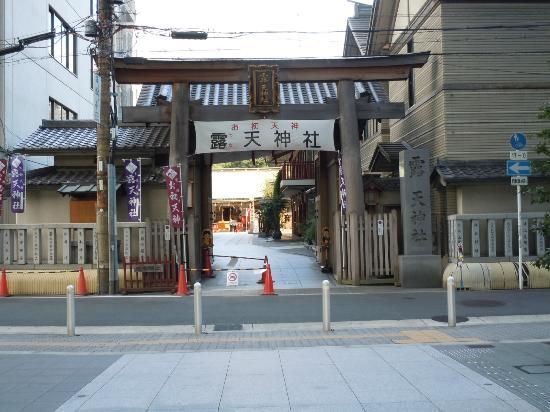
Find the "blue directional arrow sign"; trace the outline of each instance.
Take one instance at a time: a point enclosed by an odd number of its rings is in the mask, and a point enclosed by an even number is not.
[[[527,160],[507,160],[507,176],[531,176],[531,161]]]
[[[510,143],[513,148],[517,150],[520,150],[524,148],[526,144],[527,140],[525,135],[521,133],[515,133],[511,136],[510,141]]]

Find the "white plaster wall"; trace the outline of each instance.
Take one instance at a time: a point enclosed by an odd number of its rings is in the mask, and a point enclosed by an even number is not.
[[[507,184],[493,185],[479,185],[465,186],[457,188],[457,214],[463,214],[496,213],[512,213],[517,212],[516,193],[516,187]],[[525,194],[522,197],[522,210],[526,212],[547,212],[550,208],[550,204],[531,204],[531,195]]]
[[[91,119],[93,111],[93,95],[90,85],[90,57],[87,53],[88,41],[79,38],[77,41],[78,53],[76,76],[49,55],[49,40],[33,44],[23,51],[5,57],[5,71],[2,81],[5,85],[4,113],[0,112],[7,127],[6,147],[11,148],[38,128],[43,119],[49,119],[49,97],[53,98],[77,113],[79,119]],[[49,5],[67,22],[73,25],[90,13],[90,0],[73,0],[69,2],[62,0],[3,0],[4,4],[3,16],[5,27],[5,39],[13,43],[15,39],[50,31],[50,22]],[[41,167],[40,164],[30,162],[29,168]],[[51,162],[51,159],[39,158],[34,161]]]

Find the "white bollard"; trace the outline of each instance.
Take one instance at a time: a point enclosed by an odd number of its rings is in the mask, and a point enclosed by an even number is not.
[[[448,327],[456,327],[456,307],[455,296],[456,290],[455,285],[455,281],[453,276],[449,276],[447,280],[447,292],[448,314]]]
[[[202,335],[202,288],[200,282],[196,282],[194,285],[194,310],[195,332],[196,335]]]
[[[75,336],[75,291],[73,285],[69,285],[66,290],[67,304],[67,332],[68,336]]]
[[[322,283],[322,299],[323,331],[328,332],[331,330],[330,325],[330,285],[328,280],[324,280]]]

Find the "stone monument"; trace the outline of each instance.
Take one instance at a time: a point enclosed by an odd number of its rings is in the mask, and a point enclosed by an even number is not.
[[[399,158],[400,191],[402,218],[404,254],[399,256],[399,266],[401,286],[407,288],[432,287],[441,287],[441,257],[432,253],[432,232],[430,186],[429,181],[430,175],[429,152],[426,148],[400,151]]]

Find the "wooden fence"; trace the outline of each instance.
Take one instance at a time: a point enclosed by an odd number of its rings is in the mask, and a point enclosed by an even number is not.
[[[334,242],[336,259],[335,271],[339,283],[354,284],[399,283],[398,254],[398,224],[397,211],[393,210],[389,213],[381,214],[365,214],[361,216],[352,213],[347,215],[343,225],[339,212],[334,215],[334,226],[338,232]]]

